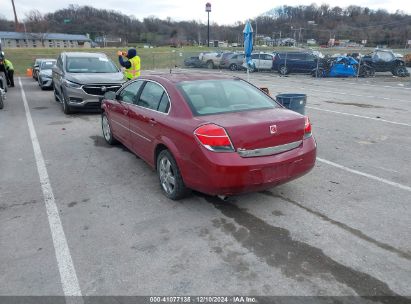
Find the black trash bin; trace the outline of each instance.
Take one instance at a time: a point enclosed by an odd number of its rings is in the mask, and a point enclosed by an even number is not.
[[[303,115],[305,115],[305,105],[306,107],[307,98],[306,94],[292,93],[289,93],[285,94],[280,94],[276,96],[276,100],[288,109],[292,110],[299,113]]]

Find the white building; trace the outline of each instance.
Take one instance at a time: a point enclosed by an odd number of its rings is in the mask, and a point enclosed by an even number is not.
[[[87,36],[83,35],[62,34],[56,33],[35,33],[13,32],[4,32],[0,31],[0,39],[2,42],[2,48],[22,48],[26,47],[35,48],[90,48],[91,46],[91,40]]]

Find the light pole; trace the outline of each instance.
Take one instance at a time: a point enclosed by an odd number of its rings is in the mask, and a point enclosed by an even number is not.
[[[211,3],[207,2],[206,4],[206,8],[205,9],[208,15],[207,32],[207,47],[211,46],[210,45],[210,38],[209,21],[209,14],[211,11]]]

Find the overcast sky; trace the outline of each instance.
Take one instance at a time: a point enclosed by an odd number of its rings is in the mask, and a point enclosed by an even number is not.
[[[71,0],[15,0],[16,8],[19,20],[24,19],[26,13],[31,10],[36,9],[43,13],[51,12],[66,7],[70,4],[83,5],[91,5],[97,8],[112,9],[127,15],[132,15],[141,20],[145,17],[150,16],[154,16],[164,19],[168,17],[176,21],[187,20],[195,20],[207,23],[207,15],[205,11],[205,3],[210,2],[212,6],[212,11],[210,14],[210,23],[215,22],[219,24],[232,24],[238,21],[244,21],[249,18],[253,18],[273,8],[283,5],[308,5],[312,3],[319,5],[325,3],[331,6],[336,6],[345,7],[351,4],[362,6],[366,6],[372,9],[382,8],[394,13],[397,9],[402,10],[406,13],[411,14],[411,0],[329,0],[325,1],[301,0],[277,0],[273,1],[261,0],[246,1],[242,0],[151,0],[144,1],[120,0],[101,0],[94,2],[83,0],[79,0],[75,1]],[[14,19],[11,0],[0,0],[1,4],[0,15],[9,19]]]

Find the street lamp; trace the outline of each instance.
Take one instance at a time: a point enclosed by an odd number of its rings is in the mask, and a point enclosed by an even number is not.
[[[209,41],[210,43],[210,39],[209,22],[209,14],[211,11],[211,3],[207,2],[206,4],[205,11],[206,11],[208,15],[207,32],[207,46],[208,48],[210,44]]]

